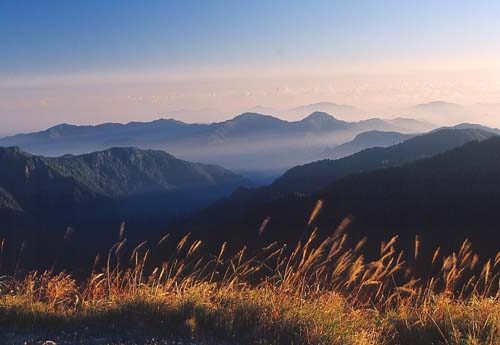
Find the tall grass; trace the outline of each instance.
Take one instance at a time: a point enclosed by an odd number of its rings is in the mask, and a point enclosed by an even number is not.
[[[150,264],[150,257],[157,251],[162,251],[170,239],[166,236],[153,246],[143,243],[128,251],[122,226],[120,241],[113,246],[106,258],[97,258],[92,273],[84,282],[78,281],[68,273],[33,272],[22,278],[3,277],[0,281],[0,325],[70,327],[81,325],[96,325],[100,327],[144,326],[193,337],[219,337],[245,343],[276,344],[500,344],[500,304],[499,300],[500,252],[495,258],[481,262],[472,251],[470,242],[466,240],[457,251],[444,256],[438,248],[431,257],[422,257],[419,252],[420,240],[416,237],[414,251],[408,255],[397,249],[397,236],[380,244],[378,258],[368,261],[363,254],[365,239],[353,246],[348,246],[345,231],[350,222],[347,218],[330,237],[319,239],[315,228],[307,240],[291,248],[273,243],[255,252],[244,248],[230,253],[225,243],[215,255],[205,254],[203,243],[187,235],[175,244],[170,256],[155,267]],[[310,224],[322,205],[318,204],[310,220]]]

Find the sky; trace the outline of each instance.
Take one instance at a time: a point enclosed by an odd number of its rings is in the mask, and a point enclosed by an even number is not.
[[[225,119],[259,105],[279,109],[286,109],[305,104],[327,101],[358,106],[370,114],[384,115],[420,103],[440,100],[468,105],[479,103],[500,104],[500,1],[472,1],[458,0],[380,1],[360,0],[346,1],[324,0],[297,1],[293,0],[213,1],[178,0],[112,1],[58,1],[0,0],[0,134],[44,128],[62,122],[80,124],[149,120],[161,117],[173,117],[190,122],[207,122]]]

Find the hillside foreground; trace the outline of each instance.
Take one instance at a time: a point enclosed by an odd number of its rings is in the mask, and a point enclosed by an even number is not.
[[[0,335],[11,339],[35,335],[25,344],[37,344],[41,334],[58,336],[64,344],[76,336],[84,344],[226,344],[500,344],[499,256],[489,260],[480,259],[471,249],[471,245],[467,240],[454,254],[442,254],[438,248],[431,257],[420,257],[418,237],[413,249],[405,253],[397,249],[397,236],[381,244],[379,257],[372,261],[363,256],[364,240],[352,247],[347,246],[348,238],[344,231],[349,222],[347,218],[330,237],[319,239],[314,228],[307,240],[292,248],[271,244],[256,253],[244,248],[234,251],[222,244],[219,254],[205,255],[202,243],[187,236],[171,244],[170,257],[157,265],[149,264],[157,251],[165,251],[169,237],[165,237],[152,247],[144,243],[128,250],[124,239],[112,247],[101,268],[95,265],[88,279],[77,279],[68,273],[32,272],[19,277],[3,277],[0,281]],[[122,340],[129,335],[132,342]],[[315,217],[316,209],[309,222]]]

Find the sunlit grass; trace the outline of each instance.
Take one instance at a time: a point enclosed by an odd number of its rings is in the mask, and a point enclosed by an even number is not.
[[[369,261],[362,255],[363,241],[350,248],[343,230],[349,225],[346,219],[332,236],[319,240],[314,230],[308,240],[292,249],[272,244],[254,253],[244,248],[231,254],[225,244],[216,255],[206,255],[202,243],[187,236],[176,243],[170,257],[155,268],[147,264],[151,254],[170,239],[164,238],[153,248],[144,243],[127,251],[124,238],[111,249],[101,268],[97,265],[88,279],[82,282],[65,273],[34,272],[17,279],[5,277],[0,281],[0,324],[4,326],[74,327],[83,325],[105,327],[149,327],[190,337],[218,337],[244,343],[281,344],[500,344],[499,256],[480,264],[468,241],[455,253],[443,257],[438,249],[429,259],[419,255],[420,242],[417,238],[413,252],[406,255],[396,249],[397,237],[381,244],[378,259]],[[417,275],[414,268],[417,261],[427,271],[435,274]]]

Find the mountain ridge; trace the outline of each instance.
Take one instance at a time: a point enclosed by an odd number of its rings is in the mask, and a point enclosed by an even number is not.
[[[500,136],[492,136],[481,141],[471,141],[459,147],[429,157],[423,158],[397,166],[346,175],[335,180],[321,189],[309,194],[291,193],[268,199],[252,199],[255,195],[239,191],[241,198],[250,202],[242,207],[237,207],[235,200],[219,203],[229,215],[223,219],[219,219],[213,228],[202,227],[195,219],[183,225],[197,235],[236,243],[267,243],[276,241],[286,243],[306,239],[313,229],[319,229],[318,236],[330,235],[344,219],[349,218],[349,235],[355,242],[365,235],[374,244],[398,234],[404,246],[411,246],[416,235],[421,235],[425,243],[433,250],[440,245],[444,251],[460,244],[465,237],[482,246],[485,252],[494,254],[498,251],[495,247],[497,219],[496,205],[500,202]],[[217,209],[213,208],[200,215],[201,222],[207,216],[214,220]],[[266,228],[257,235],[259,227],[266,220]],[[317,209],[313,221],[309,221],[312,210]],[[233,232],[236,224],[240,225],[237,233]],[[322,201],[318,209],[318,200]]]
[[[321,188],[328,179],[328,175],[332,174],[337,164],[350,161],[359,158],[361,162],[365,159],[369,162],[373,162],[376,166],[381,168],[387,166],[398,164],[436,154],[462,145],[473,140],[483,140],[496,134],[484,130],[467,128],[465,129],[443,129],[411,138],[399,144],[385,148],[370,148],[339,160],[323,160],[295,167],[289,170],[272,184],[275,186],[283,185],[301,185],[300,176],[308,170],[314,169],[317,165],[321,175],[313,174],[315,187],[313,189]],[[312,191],[308,187],[300,192],[305,192]],[[429,139],[436,139],[434,143],[429,143]],[[321,170],[318,166],[322,166]]]
[[[79,154],[94,152],[117,146],[132,146],[144,149],[156,149],[165,151],[187,160],[220,165],[233,170],[246,171],[280,171],[305,162],[318,159],[324,149],[351,140],[355,135],[368,130],[386,130],[397,131],[401,129],[396,125],[381,119],[371,119],[354,122],[346,122],[323,112],[314,112],[297,121],[287,121],[273,116],[254,113],[244,113],[225,121],[206,124],[187,123],[171,119],[161,119],[149,122],[130,122],[126,124],[109,123],[93,126],[79,126],[63,124],[49,128],[43,131],[16,135],[0,139],[0,146],[18,146],[29,153],[55,157],[70,153]]]
[[[368,148],[377,147],[386,147],[398,144],[417,135],[415,134],[404,134],[397,132],[390,132],[374,130],[373,131],[363,132],[357,135],[353,140],[330,149],[325,150],[325,156],[331,159],[336,159],[346,157]]]
[[[382,171],[440,154],[476,140],[486,140],[497,135],[477,129],[443,129],[438,131],[418,136],[396,145],[385,148],[376,148],[368,149],[347,157],[335,160],[323,160],[290,169],[273,183],[269,186],[255,189],[241,188],[237,190],[231,195],[217,202],[206,209],[186,220],[180,227],[203,233],[201,223],[206,228],[208,219],[215,224],[205,231],[217,233],[217,229],[232,228],[238,225],[247,226],[253,221],[252,226],[259,226],[254,224],[260,216],[260,222],[266,217],[266,209],[269,204],[282,202],[286,204],[287,200],[299,200],[318,193],[332,183],[356,174],[368,174],[374,171]],[[294,208],[290,207],[287,212],[294,213]],[[232,237],[226,231],[225,235]],[[255,213],[261,214],[256,218]]]
[[[207,165],[181,160],[165,152],[157,150],[142,150],[130,147],[124,148],[114,148],[89,154],[77,155],[66,155],[55,158],[32,155],[23,151],[19,147],[0,148],[0,162],[4,168],[0,175],[0,186],[17,200],[22,207],[35,201],[31,209],[38,207],[37,200],[41,197],[48,205],[62,197],[66,206],[95,198],[109,198],[114,199],[144,194],[222,185],[235,185],[248,183],[244,178],[225,169],[214,165]]]

